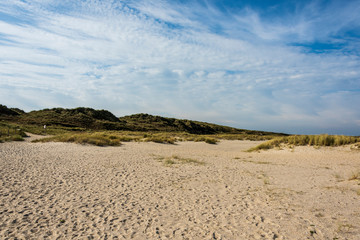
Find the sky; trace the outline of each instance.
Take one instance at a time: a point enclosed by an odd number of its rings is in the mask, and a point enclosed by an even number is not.
[[[0,104],[29,111],[57,107],[69,108],[84,107],[109,110],[118,117],[138,113],[142,113],[215,123],[239,128],[298,134],[333,134],[360,135],[360,0],[305,0],[301,1],[285,0],[172,0],[101,0],[0,0]]]

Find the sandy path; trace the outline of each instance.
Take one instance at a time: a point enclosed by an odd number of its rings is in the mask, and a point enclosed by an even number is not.
[[[336,149],[299,147],[294,150],[269,151],[258,153],[246,153],[241,151],[259,143],[243,141],[222,141],[217,146],[204,143],[185,142],[174,145],[147,143],[126,143],[119,147],[100,147],[63,143],[43,143],[17,142],[0,144],[0,239],[44,239],[247,239],[360,239],[360,186],[357,180],[349,180],[350,175],[360,170],[360,151],[351,151],[347,148]],[[166,166],[158,159],[172,155],[204,161],[206,165],[181,164]]]

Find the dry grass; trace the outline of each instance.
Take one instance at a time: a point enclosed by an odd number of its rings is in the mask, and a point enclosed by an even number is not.
[[[108,145],[107,141],[102,138],[113,140],[117,139],[122,142],[128,142],[132,141],[141,142],[150,142],[170,144],[174,144],[180,141],[185,141],[204,142],[210,144],[217,144],[220,140],[229,135],[201,135],[191,134],[183,132],[144,132],[122,131],[94,131],[90,132],[78,131],[66,131],[66,129],[59,129],[51,128],[51,133],[55,135],[51,137],[40,140],[37,142],[47,142],[51,141],[66,142],[91,143],[89,144],[99,145],[92,143],[92,139],[95,135],[97,139],[103,139],[100,144]],[[31,129],[39,134],[40,129]],[[231,135],[236,138],[237,134],[236,134]],[[48,134],[50,134],[50,129],[48,129]],[[87,142],[86,138],[89,138],[89,142]],[[242,138],[245,135],[241,134]]]
[[[163,143],[174,144],[176,140],[176,139],[172,137],[160,136],[153,136],[143,139],[143,141],[148,142]]]
[[[170,166],[182,164],[188,164],[198,165],[202,165],[206,164],[202,161],[190,158],[186,158],[180,157],[176,155],[174,155],[170,157],[156,156],[156,159],[161,162],[166,166]]]
[[[356,145],[360,144],[360,137],[347,136],[339,135],[330,135],[325,134],[321,135],[296,135],[284,137],[276,138],[265,142],[255,147],[248,150],[248,152],[263,150],[272,149],[278,147],[279,149],[282,145],[295,146],[339,146],[356,143]]]
[[[209,137],[200,137],[194,140],[197,141],[195,142],[202,141],[209,144],[215,144],[219,141],[217,139]]]
[[[52,137],[40,139],[33,141],[34,142],[52,142],[50,141],[59,142],[72,142],[82,144],[89,144],[99,146],[117,146],[121,145],[121,143],[118,137],[114,135],[110,135],[103,133],[68,133],[64,134],[58,135]]]
[[[357,143],[351,146],[351,150],[360,150],[360,143]]]
[[[10,123],[1,122],[0,125],[0,142],[15,141],[24,141],[24,138],[22,138],[27,136],[21,127]]]
[[[350,176],[348,180],[352,181],[350,180],[356,180],[360,181],[360,171],[355,173],[354,173]]]

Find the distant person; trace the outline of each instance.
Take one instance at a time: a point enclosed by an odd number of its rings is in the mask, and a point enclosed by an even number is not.
[[[44,125],[44,134],[46,134],[46,125]]]

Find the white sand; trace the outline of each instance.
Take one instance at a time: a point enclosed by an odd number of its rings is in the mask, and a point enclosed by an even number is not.
[[[274,150],[257,153],[242,152],[260,142],[236,141],[222,141],[217,146],[204,143],[185,142],[172,145],[149,143],[126,143],[119,147],[99,147],[66,143],[42,143],[16,142],[0,144],[0,239],[206,239],[360,239],[360,181],[349,179],[352,174],[360,171],[360,151],[350,151],[349,147],[315,149],[311,147],[298,147],[293,150]],[[166,166],[157,159],[173,155],[204,161],[206,165],[181,164]]]

